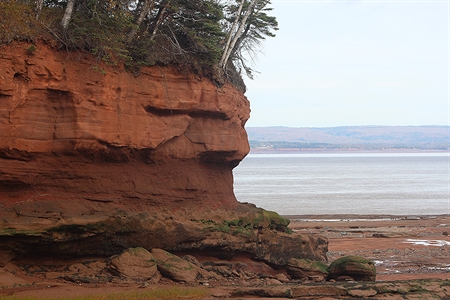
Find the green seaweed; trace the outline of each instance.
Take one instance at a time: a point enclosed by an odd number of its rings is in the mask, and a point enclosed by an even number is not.
[[[268,228],[287,233],[292,233],[292,231],[288,227],[290,223],[290,220],[281,216],[277,213],[275,212],[262,209],[260,209],[260,211],[257,215],[253,220],[253,223],[258,227],[268,227]]]
[[[293,231],[287,227],[290,222],[290,220],[279,215],[278,213],[258,208],[256,211],[249,215],[240,217],[235,219],[224,220],[220,223],[210,219],[199,219],[201,220],[191,219],[191,221],[200,223],[205,225],[204,230],[212,232],[222,232],[237,235],[242,235],[248,237],[254,236],[256,234],[255,229],[266,228],[291,234]]]
[[[32,230],[27,230],[11,228],[1,228],[0,231],[0,236],[38,236],[42,235],[42,231]]]
[[[320,261],[316,261],[304,258],[300,259],[295,259],[296,266],[302,268],[300,269],[309,270],[315,270],[319,271],[323,273],[328,273],[328,266],[324,263]]]

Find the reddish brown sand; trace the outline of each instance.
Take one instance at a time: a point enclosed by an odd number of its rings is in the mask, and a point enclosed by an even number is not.
[[[359,255],[375,261],[377,268],[377,280],[400,280],[434,278],[446,279],[450,277],[450,215],[413,217],[385,216],[314,216],[292,217],[293,221],[290,228],[301,232],[316,233],[328,236],[329,244],[328,258],[330,262],[342,256],[351,255]]]
[[[328,258],[330,262],[342,256],[351,255],[358,255],[374,260],[377,266],[377,281],[390,281],[433,278],[446,279],[450,278],[450,239],[448,235],[450,231],[450,215],[413,217],[371,216],[294,216],[290,217],[293,221],[290,226],[293,230],[305,233],[317,233],[329,238],[329,249]],[[134,290],[140,287],[134,283],[127,284],[121,283],[110,283],[102,285],[86,284],[78,284],[57,279],[37,278],[31,277],[17,270],[16,275],[0,270],[0,281],[3,286],[12,286],[15,282],[17,287],[0,289],[0,295],[37,296],[35,295],[54,297],[112,293]],[[221,286],[217,281],[206,288],[214,295],[226,294],[232,288],[229,284]],[[169,288],[174,285],[185,286],[164,280],[157,285],[150,285],[145,288]]]

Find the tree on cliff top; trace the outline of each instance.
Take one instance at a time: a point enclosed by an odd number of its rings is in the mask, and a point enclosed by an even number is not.
[[[229,5],[225,8],[228,13],[227,20],[231,25],[227,31],[227,41],[219,65],[225,72],[231,61],[234,66],[244,70],[249,78],[252,78],[252,69],[247,62],[248,58],[252,60],[256,54],[256,50],[259,48],[261,41],[268,37],[275,37],[274,31],[278,30],[278,23],[275,17],[268,16],[267,12],[272,10],[272,8],[268,8],[269,0],[240,0],[239,5]]]
[[[141,66],[159,64],[168,64],[191,67],[194,71],[205,73],[220,69],[222,75],[244,71],[251,77],[251,69],[246,62],[252,59],[261,40],[274,35],[273,31],[278,29],[276,19],[267,15],[269,0],[33,0],[0,0],[0,44],[18,40],[34,41],[38,39],[44,39],[69,50],[81,50],[88,51],[111,64],[122,61],[133,71],[137,72]]]

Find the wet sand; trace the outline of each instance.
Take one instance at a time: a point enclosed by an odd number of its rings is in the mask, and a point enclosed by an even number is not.
[[[359,255],[375,261],[377,268],[377,280],[401,280],[435,278],[446,279],[450,278],[450,215],[426,216],[348,215],[322,215],[318,216],[306,215],[304,216],[288,216],[292,222],[289,228],[304,233],[316,233],[326,236],[329,241],[328,259],[330,262],[340,257],[350,255]]]

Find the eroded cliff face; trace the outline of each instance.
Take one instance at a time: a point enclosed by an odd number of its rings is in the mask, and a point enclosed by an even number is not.
[[[201,199],[201,205],[219,205],[234,206],[236,202],[231,189],[232,183],[231,170],[249,151],[244,125],[249,116],[249,103],[243,94],[230,86],[218,88],[207,79],[179,73],[169,68],[159,67],[145,68],[138,78],[124,71],[96,64],[94,58],[78,53],[56,52],[40,44],[35,52],[27,53],[24,43],[1,48],[0,65],[0,145],[2,169],[9,169],[0,173],[0,185],[12,202],[14,190],[27,191],[27,199],[33,199],[44,193],[82,198],[90,197],[112,201],[124,199],[146,198],[144,202],[161,205],[177,196],[179,201],[195,202]]]
[[[249,103],[244,95],[229,84],[218,88],[210,80],[164,67],[145,67],[137,77],[118,68],[110,68],[83,53],[56,51],[41,43],[33,53],[27,51],[28,44],[16,44],[0,47],[0,220],[2,247],[7,252],[43,252],[110,255],[129,247],[139,246],[172,249],[217,248],[216,229],[205,225],[220,225],[221,220],[244,217],[249,220],[261,220],[261,210],[238,203],[234,195],[232,169],[248,154],[249,148],[244,125],[249,116]],[[259,235],[255,232],[254,236],[231,240],[219,247],[230,252],[248,251],[274,261],[280,260],[268,250],[273,244],[262,246],[264,239],[273,239],[273,234]],[[325,259],[326,241],[320,238],[297,236],[295,243],[301,243],[295,253],[312,258]],[[264,220],[268,228],[271,220]]]

